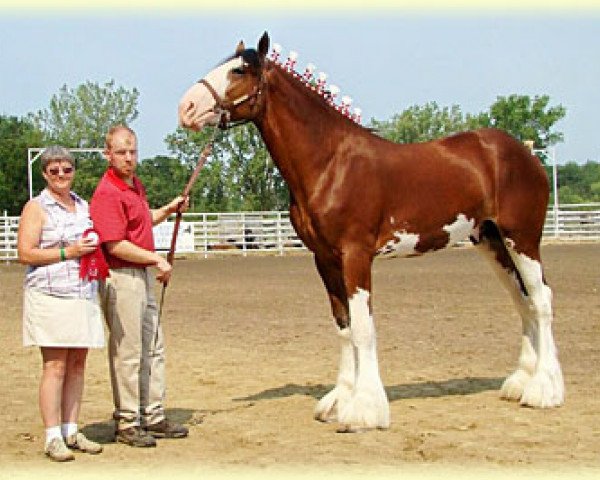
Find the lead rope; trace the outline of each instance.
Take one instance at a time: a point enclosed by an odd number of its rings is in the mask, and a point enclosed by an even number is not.
[[[214,127],[212,136],[200,155],[197,164],[184,189],[181,195],[185,199],[178,205],[177,209],[169,251],[167,255],[167,260],[170,265],[173,265],[178,231],[182,216],[181,207],[182,207],[186,197],[188,197],[201,169],[204,165],[213,148],[217,136],[220,132],[218,127]],[[168,284],[168,281],[163,283],[159,307],[158,320],[158,324],[160,324],[166,288]],[[158,336],[158,327],[156,333]]]

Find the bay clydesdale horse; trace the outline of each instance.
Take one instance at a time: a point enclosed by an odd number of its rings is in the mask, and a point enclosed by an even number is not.
[[[532,407],[556,407],[564,402],[564,384],[552,332],[552,294],[544,279],[539,247],[549,196],[548,178],[538,159],[521,143],[498,129],[482,129],[424,143],[399,145],[378,137],[339,112],[294,74],[267,56],[270,40],[265,32],[255,49],[246,49],[242,41],[234,53],[183,94],[179,107],[179,122],[184,127],[196,130],[225,121],[249,120],[255,124],[290,190],[290,218],[301,240],[314,253],[315,264],[327,291],[341,344],[341,357],[336,386],[316,404],[315,419],[340,422],[340,432],[389,427],[389,405],[379,372],[371,299],[372,280],[371,267],[375,256],[413,256],[447,247],[462,239],[470,239],[494,267],[503,285],[508,289],[522,319],[522,346],[516,369],[501,386],[501,397]]]

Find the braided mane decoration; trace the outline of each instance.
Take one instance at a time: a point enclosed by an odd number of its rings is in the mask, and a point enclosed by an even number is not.
[[[346,95],[341,98],[341,104],[336,103],[340,90],[335,84],[326,85],[327,76],[324,72],[320,72],[316,77],[314,73],[316,69],[314,64],[308,62],[302,74],[295,70],[298,54],[294,51],[290,51],[285,62],[281,62],[281,45],[274,44],[270,53],[269,60],[274,64],[300,81],[308,88],[322,96],[326,103],[343,115],[360,125],[362,112],[360,108],[356,107],[351,110],[352,98]]]

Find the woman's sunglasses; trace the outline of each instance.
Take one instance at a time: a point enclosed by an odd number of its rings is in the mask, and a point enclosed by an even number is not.
[[[74,167],[52,167],[54,168],[50,168],[46,171],[51,175],[54,176],[58,175],[61,170],[63,172],[62,173],[66,175],[70,174],[74,171]]]

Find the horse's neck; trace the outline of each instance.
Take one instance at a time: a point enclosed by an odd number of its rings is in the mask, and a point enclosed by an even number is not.
[[[256,122],[271,156],[281,172],[295,198],[299,200],[308,198],[333,155],[337,144],[336,138],[341,138],[339,123],[344,121],[324,100],[313,95],[306,86],[292,78],[278,67],[273,66],[267,71],[268,95],[262,117]]]

